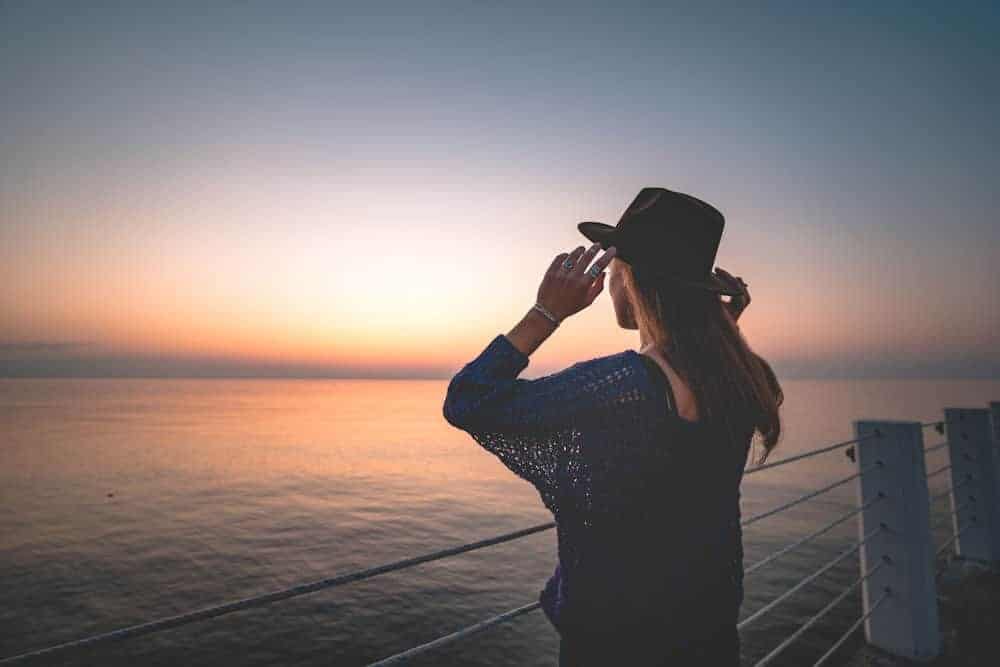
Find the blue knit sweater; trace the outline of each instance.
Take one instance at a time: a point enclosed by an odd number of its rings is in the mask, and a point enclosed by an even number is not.
[[[721,628],[734,630],[743,596],[739,488],[753,430],[741,429],[732,440],[711,420],[691,422],[678,415],[669,383],[656,362],[631,349],[577,363],[557,373],[531,380],[517,378],[530,359],[501,334],[451,379],[442,410],[447,422],[467,432],[507,467],[534,486],[557,523],[558,565],[539,596],[547,617],[564,637],[655,636],[658,644],[676,651],[716,637]]]

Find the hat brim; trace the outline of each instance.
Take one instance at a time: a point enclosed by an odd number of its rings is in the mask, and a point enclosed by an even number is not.
[[[578,229],[584,236],[593,242],[601,244],[602,249],[606,250],[615,243],[617,228],[605,223],[590,221],[577,223]]]
[[[714,274],[710,274],[709,279],[693,281],[653,270],[654,275],[668,279],[680,284],[731,296],[738,296],[743,293],[739,288],[735,288],[724,282]],[[600,244],[602,249],[606,250],[616,244],[618,228],[607,224],[593,221],[578,222],[578,230],[591,241]],[[649,271],[649,267],[643,267],[643,271]]]

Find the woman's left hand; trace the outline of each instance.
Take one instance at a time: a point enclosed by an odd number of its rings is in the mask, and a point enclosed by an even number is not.
[[[612,246],[593,262],[593,272],[598,274],[596,278],[588,273],[591,263],[601,247],[598,242],[587,248],[579,246],[569,253],[560,253],[552,261],[538,290],[537,302],[547,309],[561,321],[590,305],[603,290],[606,268],[616,253],[616,248]],[[568,260],[573,264],[568,270],[564,264]]]
[[[730,301],[722,303],[735,322],[740,316],[750,303],[751,299],[747,284],[738,276],[734,276],[720,267],[716,267],[715,272],[720,280],[741,293],[736,296],[731,296]]]

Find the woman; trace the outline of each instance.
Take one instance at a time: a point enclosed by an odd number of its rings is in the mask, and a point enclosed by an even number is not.
[[[451,379],[442,410],[447,422],[467,432],[515,473],[533,484],[556,519],[559,563],[540,595],[542,608],[561,635],[560,665],[739,665],[738,612],[743,598],[739,487],[754,432],[761,434],[764,460],[779,438],[782,391],[770,367],[748,347],[735,322],[751,299],[742,280],[713,267],[724,224],[722,213],[696,197],[660,188],[644,188],[615,225],[582,221],[577,228],[595,244],[557,255],[544,275],[534,307],[505,335],[498,335]],[[618,325],[639,332],[641,347],[579,362],[557,373],[533,380],[517,379],[533,352],[565,319],[591,304],[603,289],[606,272]]]

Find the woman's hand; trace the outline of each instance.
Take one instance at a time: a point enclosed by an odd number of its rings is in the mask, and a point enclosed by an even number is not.
[[[593,263],[595,278],[587,272],[588,266],[600,248],[600,244],[595,244],[589,248],[578,247],[569,253],[561,253],[553,259],[538,290],[537,302],[560,321],[590,305],[603,289],[606,268],[616,253],[616,248],[611,247]],[[525,355],[531,355],[558,327],[532,306],[525,315],[506,335],[512,344]],[[568,270],[563,264],[568,258],[573,265]]]
[[[616,253],[616,248],[612,246],[594,262],[592,271],[597,274],[596,279],[587,271],[601,247],[599,243],[595,243],[588,248],[579,246],[569,253],[560,253],[552,261],[538,290],[537,302],[557,317],[560,321],[576,313],[590,305],[603,290],[606,268]],[[568,260],[573,264],[568,270],[563,264]]]
[[[741,295],[731,296],[730,302],[723,302],[723,304],[732,317],[734,321],[738,319],[742,313],[751,302],[751,298],[745,282],[740,277],[732,275],[720,267],[716,267],[715,272],[718,278],[728,285],[736,289],[741,291]]]

